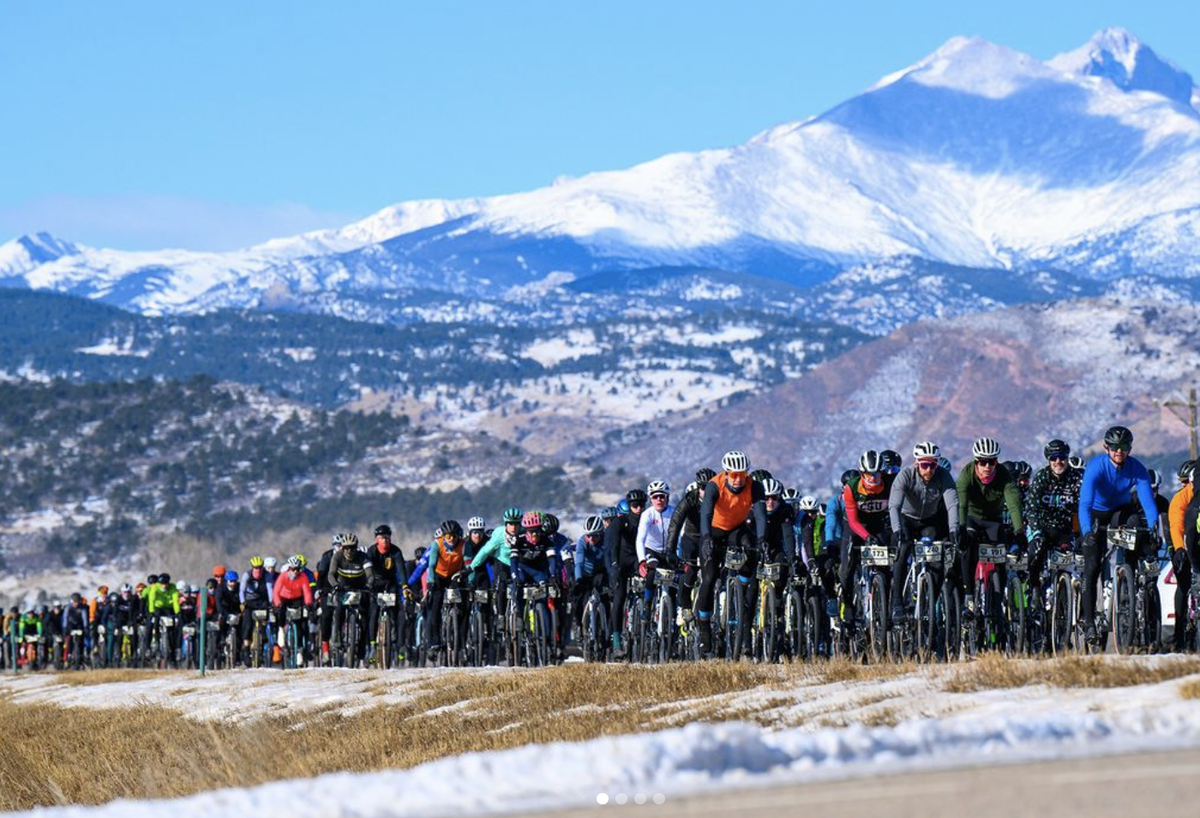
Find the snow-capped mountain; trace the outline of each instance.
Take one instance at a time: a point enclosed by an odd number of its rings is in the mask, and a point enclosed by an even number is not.
[[[667,265],[705,266],[777,278],[802,287],[818,284],[849,268],[904,256],[969,268],[1063,270],[1084,278],[1110,280],[1134,273],[1192,277],[1200,267],[1200,120],[1192,78],[1121,29],[1107,29],[1078,50],[1044,61],[977,38],[955,38],[924,59],[820,116],[772,128],[737,147],[663,157],[626,170],[595,173],[529,192],[482,199],[404,203],[342,230],[312,233],[226,254],[175,251],[132,253],[74,247],[42,235],[36,243],[77,252],[21,253],[27,237],[0,247],[0,282],[71,292],[142,311],[195,311],[220,306],[254,306],[282,300],[305,307],[327,295],[413,288],[491,295],[565,271],[576,274]]]

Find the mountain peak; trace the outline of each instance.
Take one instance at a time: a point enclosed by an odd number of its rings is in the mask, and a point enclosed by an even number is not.
[[[1194,85],[1192,77],[1173,63],[1160,57],[1127,29],[1111,26],[1098,32],[1079,49],[1056,56],[1047,63],[1054,69],[1075,75],[1102,77],[1125,91],[1150,91],[1190,106]]]
[[[0,277],[17,275],[64,256],[80,254],[77,246],[45,232],[39,232],[31,235],[27,234],[0,245]]]

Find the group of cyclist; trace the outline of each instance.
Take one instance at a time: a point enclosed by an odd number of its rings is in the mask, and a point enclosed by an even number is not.
[[[1164,545],[1176,577],[1174,650],[1186,646],[1191,581],[1200,558],[1192,460],[1179,467],[1180,489],[1169,502],[1159,494],[1160,478],[1130,454],[1134,437],[1126,427],[1112,426],[1104,435],[1104,451],[1083,462],[1062,439],[1046,443],[1042,469],[1018,461],[1000,462],[1000,444],[987,436],[974,441],[970,459],[957,473],[932,441],[918,442],[906,467],[895,450],[866,450],[825,504],[788,487],[736,450],[723,455],[720,472],[704,467],[677,498],[665,480],[655,480],[584,519],[579,539],[565,537],[555,514],[509,507],[494,530],[479,516],[439,524],[431,540],[407,559],[384,524],[364,550],[354,533],[339,533],[311,570],[304,555],[251,558],[245,574],[216,565],[203,589],[161,574],[86,598],[76,592],[67,603],[4,615],[7,663],[112,663],[145,656],[149,642],[164,665],[199,661],[198,628],[225,650],[210,654],[210,665],[464,663],[560,662],[573,642],[588,658],[648,658],[644,623],[653,617],[652,600],[669,597],[671,622],[655,622],[673,633],[669,653],[657,642],[658,658],[740,658],[760,646],[763,659],[797,652],[777,649],[793,625],[761,636],[764,607],[773,621],[791,587],[820,621],[804,655],[826,655],[852,644],[871,616],[901,625],[914,619],[910,562],[926,561],[933,543],[946,545],[938,582],[955,590],[964,628],[983,616],[981,583],[996,574],[1002,589],[1009,569],[1027,578],[1032,610],[1049,603],[1054,566],[1076,554],[1080,642],[1098,649],[1112,624],[1096,606],[1100,575],[1110,551],[1109,532],[1135,532],[1123,547],[1126,562],[1156,562]],[[865,573],[880,575],[876,597],[861,593]]]

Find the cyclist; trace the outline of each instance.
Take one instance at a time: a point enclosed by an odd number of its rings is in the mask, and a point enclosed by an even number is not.
[[[893,572],[891,591],[893,621],[901,621],[904,617],[903,584],[912,543],[922,538],[958,540],[958,495],[954,477],[939,464],[940,448],[932,441],[921,441],[913,447],[914,464],[901,470],[891,487],[888,503],[888,512],[892,530],[892,542],[897,552],[896,566]]]
[[[766,534],[752,563],[782,563],[784,567],[777,582],[777,592],[781,591],[788,578],[788,570],[801,575],[807,573],[796,543],[795,529],[796,509],[783,500],[784,486],[773,477],[762,481],[763,499],[763,510],[766,520]],[[747,610],[756,611],[758,592],[758,582],[752,582],[748,587]],[[776,599],[782,598],[781,592]],[[815,500],[812,505],[815,510]]]
[[[89,631],[90,622],[88,605],[79,592],[71,594],[70,601],[63,614],[64,651],[72,631],[77,630],[81,631],[86,635]],[[85,647],[81,645],[81,650]]]
[[[850,542],[840,566],[840,583],[841,599],[845,606],[844,617],[847,622],[854,622],[855,604],[853,583],[861,562],[861,546],[866,545],[887,545],[891,537],[889,510],[890,493],[895,478],[886,465],[882,453],[875,450],[867,450],[860,457],[858,464],[859,475],[848,483],[842,491]]]
[[[748,553],[765,541],[767,524],[762,484],[749,480],[749,460],[745,453],[735,450],[725,453],[721,462],[723,471],[715,476],[704,488],[700,519],[700,549],[701,581],[695,614],[699,624],[698,631],[700,652],[706,657],[712,655],[712,634],[711,623],[714,587],[729,548],[740,548]]]
[[[1184,650],[1185,625],[1187,618],[1187,601],[1192,579],[1192,572],[1186,545],[1184,522],[1185,513],[1194,496],[1193,480],[1196,464],[1196,460],[1188,460],[1181,465],[1177,473],[1181,488],[1171,499],[1168,512],[1170,535],[1170,558],[1176,581],[1174,648],[1176,652]]]
[[[36,662],[35,646],[27,645],[25,641],[27,637],[36,636],[44,638],[49,638],[45,632],[42,618],[35,609],[31,608],[19,618],[17,628],[17,637],[20,644],[20,650],[24,658],[17,660],[21,663]]]
[[[584,533],[577,542],[575,548],[574,579],[570,595],[572,616],[577,634],[583,634],[581,619],[583,607],[593,588],[599,588],[603,594],[608,590],[608,564],[604,549],[603,521],[597,514],[586,518],[584,525]]]
[[[695,568],[699,539],[699,524],[701,504],[701,496],[703,489],[715,475],[715,471],[706,467],[698,470],[695,475],[695,481],[687,486],[683,498],[676,507],[671,517],[666,539],[667,549],[675,548],[682,570],[681,612],[685,619],[690,619],[692,591],[696,576]]]
[[[249,559],[249,570],[240,587],[240,601],[243,614],[240,631],[243,650],[249,650],[251,633],[255,620],[253,611],[270,610],[272,599],[272,582],[266,572],[264,557],[255,555]]]
[[[814,496],[805,495],[786,503],[794,510],[793,531],[796,541],[795,559],[803,571],[796,570],[797,566],[793,566],[793,571],[799,575],[808,573],[809,567],[816,564],[817,557],[824,542],[824,525],[825,517],[823,509]]]
[[[397,594],[397,600],[389,612],[396,626],[392,633],[397,645],[406,645],[406,618],[399,615],[412,595],[404,569],[406,564],[401,549],[392,542],[392,530],[388,524],[380,524],[374,530],[374,545],[367,553],[373,569],[368,630],[369,636],[368,655],[373,656],[376,645],[380,607],[377,596],[380,592]]]
[[[494,610],[500,614],[498,621],[503,621],[503,614],[507,606],[507,594],[512,582],[510,540],[517,537],[523,515],[522,509],[511,507],[504,510],[502,517],[503,526],[493,530],[484,545],[466,563],[468,570],[468,583],[474,586],[490,574],[495,593]]]
[[[1158,511],[1148,471],[1142,463],[1130,455],[1134,436],[1127,427],[1113,426],[1106,431],[1104,438],[1105,453],[1094,456],[1088,461],[1083,477],[1078,505],[1080,528],[1083,534],[1084,571],[1082,597],[1082,608],[1088,643],[1095,646],[1097,638],[1095,622],[1096,608],[1096,588],[1102,560],[1107,553],[1108,528],[1115,526],[1135,526],[1139,524],[1139,504],[1146,528],[1155,531],[1158,523]],[[1138,541],[1136,556],[1150,557],[1151,544]],[[1134,493],[1140,503],[1134,502]]]
[[[668,536],[671,520],[676,508],[670,502],[670,487],[665,480],[653,480],[647,487],[649,506],[640,517],[635,542],[639,572],[647,579],[646,596],[648,600],[652,590],[654,578],[654,570],[660,562],[666,565],[671,565],[671,557]],[[649,616],[649,605],[644,609]]]
[[[603,525],[606,531],[622,514],[621,509],[616,506],[607,506],[601,513],[601,517]]]
[[[636,541],[639,522],[647,500],[647,494],[642,489],[631,489],[622,501],[628,509],[605,531],[605,546],[609,561],[609,575],[612,586],[611,592],[613,602],[610,619],[614,656],[623,656],[624,648],[621,642],[621,629],[627,582],[638,569]]]
[[[999,443],[993,439],[984,437],[976,440],[972,447],[972,460],[961,470],[956,483],[958,498],[958,520],[962,547],[961,574],[964,591],[964,614],[969,617],[975,616],[975,577],[978,566],[979,545],[983,541],[1003,545],[1005,510],[1017,545],[1023,548],[1027,546],[1021,509],[1019,488],[1006,471],[999,467]],[[1007,566],[997,566],[1003,588]]]
[[[1042,576],[1050,549],[1070,549],[1077,530],[1077,510],[1082,474],[1069,467],[1070,447],[1064,440],[1053,439],[1043,447],[1047,465],[1037,471],[1030,485],[1024,509],[1030,538],[1030,580],[1036,599],[1042,584]]]
[[[455,577],[465,569],[463,528],[458,521],[451,519],[443,522],[439,527],[433,544],[427,552],[428,561],[424,643],[432,655],[441,648],[441,617],[445,591]],[[460,629],[465,630],[466,620],[463,616]],[[459,634],[461,643],[463,634]]]
[[[268,583],[272,585],[277,580],[280,575],[278,568],[278,560],[273,556],[266,556],[263,561],[263,565]]]
[[[217,593],[217,611],[220,623],[219,637],[222,641],[228,638],[233,638],[229,633],[231,625],[227,621],[230,616],[241,617],[241,598],[238,572],[232,569],[225,572],[224,581]],[[235,664],[242,664],[241,650],[238,650]]]
[[[169,574],[163,573],[158,576],[158,581],[147,589],[148,597],[147,612],[151,620],[152,625],[157,626],[157,618],[164,615],[173,614],[177,620],[175,625],[166,629],[168,644],[164,646],[164,652],[173,657],[179,645],[180,629],[178,621],[180,606],[178,589],[172,582]]]
[[[466,528],[467,538],[464,545],[465,549],[465,558],[469,561],[473,559],[475,555],[487,542],[493,532],[486,527],[486,522],[482,516],[471,516],[468,521]]]
[[[308,577],[304,572],[299,555],[294,555],[286,561],[284,571],[272,585],[272,604],[275,610],[275,621],[278,627],[277,644],[281,645],[285,644],[285,629],[287,625],[286,609],[293,608],[309,609],[313,603],[313,590]],[[302,643],[308,629],[304,627],[299,629]]]
[[[560,574],[561,570],[557,556],[552,548],[548,548],[542,526],[542,514],[537,511],[528,511],[523,514],[521,524],[524,534],[517,533],[510,546],[511,566],[513,581],[513,593],[517,593],[521,587],[532,584],[542,585],[550,582],[552,578]],[[546,633],[550,633],[550,622],[548,618],[544,623]],[[519,593],[515,598],[521,600]]]
[[[816,574],[822,583],[826,596],[830,616],[836,611],[836,595],[840,564],[843,551],[847,548],[849,530],[845,522],[845,508],[843,491],[846,485],[860,476],[860,472],[856,469],[843,472],[840,478],[841,488],[835,491],[826,505],[825,524],[823,535],[824,541],[817,555]]]
[[[365,553],[359,549],[359,539],[352,531],[335,536],[334,541],[336,550],[329,563],[328,582],[333,591],[333,598],[323,607],[321,617],[322,653],[327,654],[330,640],[334,630],[334,619],[336,614],[339,630],[341,622],[341,593],[345,591],[367,591],[374,582],[374,572],[372,563]],[[360,614],[367,614],[369,594],[364,593],[359,602]],[[351,657],[352,661],[359,657]]]
[[[884,470],[894,477],[898,474],[902,467],[902,458],[896,451],[888,449],[879,453],[884,465]]]

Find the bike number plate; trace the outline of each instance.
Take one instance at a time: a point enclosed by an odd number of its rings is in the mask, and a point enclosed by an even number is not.
[[[460,603],[462,598],[461,590],[454,588],[447,588],[445,594],[445,601],[448,603]]]
[[[886,546],[868,546],[864,545],[862,548],[862,564],[869,566],[888,566],[892,564],[891,556],[889,550]]]
[[[379,593],[376,598],[379,605],[384,606],[393,606],[396,601],[396,593]]]
[[[979,545],[979,562],[998,564],[1002,565],[1007,564],[1007,551],[1004,546],[990,545]]]
[[[926,563],[934,563],[941,562],[943,555],[943,545],[939,542],[933,542],[929,543],[917,543],[914,550],[915,559],[919,562]]]
[[[1135,550],[1137,547],[1137,531],[1130,529],[1110,529],[1108,533],[1108,538],[1110,543],[1125,550]]]
[[[780,578],[781,568],[780,563],[768,563],[760,566],[757,572],[758,578],[770,581],[776,581]]]

